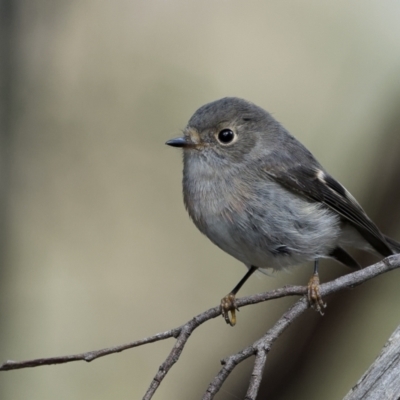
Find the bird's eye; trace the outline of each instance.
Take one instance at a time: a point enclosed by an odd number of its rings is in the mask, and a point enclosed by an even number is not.
[[[217,140],[223,145],[227,145],[232,143],[236,138],[236,134],[230,129],[224,129],[220,131],[217,136]]]

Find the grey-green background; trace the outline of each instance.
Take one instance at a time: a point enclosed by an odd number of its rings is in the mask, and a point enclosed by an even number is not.
[[[400,240],[400,70],[400,3],[396,1],[302,1],[65,0],[3,0],[1,27],[1,205],[0,359],[23,359],[76,353],[123,343],[175,327],[218,302],[244,274],[244,266],[215,247],[198,232],[185,213],[181,197],[181,154],[163,145],[166,140],[179,135],[192,113],[202,104],[226,96],[244,97],[267,109],[314,153],[321,163],[355,195],[384,232]],[[395,271],[358,288],[327,298],[328,306],[323,319],[311,310],[288,330],[269,355],[260,399],[341,399],[375,357],[400,320],[399,271]],[[0,397],[5,400],[92,399],[140,399],[174,341],[168,340],[94,361],[0,373]],[[217,318],[194,332],[181,358],[163,382],[154,399],[198,399],[220,367],[219,360],[251,343],[270,327],[295,299],[286,299],[241,309],[237,326],[233,329]],[[250,294],[289,284],[305,284],[312,270],[311,265],[286,273],[252,278],[240,294]],[[216,398],[225,400],[244,398],[252,360],[237,368]],[[323,281],[349,271],[337,264],[323,263],[321,274]],[[364,265],[375,260],[362,257]]]

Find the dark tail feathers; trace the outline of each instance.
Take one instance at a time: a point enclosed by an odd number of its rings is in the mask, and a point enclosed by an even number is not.
[[[400,243],[389,237],[385,236],[385,239],[388,244],[395,254],[396,253],[400,253]]]

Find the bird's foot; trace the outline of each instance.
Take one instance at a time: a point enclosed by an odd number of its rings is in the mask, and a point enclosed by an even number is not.
[[[221,301],[221,309],[222,315],[225,320],[226,323],[232,326],[236,325],[236,310],[239,311],[239,310],[236,306],[236,300],[235,295],[234,293],[230,293],[224,297]]]
[[[315,273],[311,278],[308,284],[308,291],[307,295],[310,306],[315,310],[321,314],[319,315],[324,315],[323,309],[327,306],[325,302],[323,300],[320,293],[320,282],[318,273]]]

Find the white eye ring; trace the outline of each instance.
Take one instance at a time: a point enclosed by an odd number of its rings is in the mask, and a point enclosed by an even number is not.
[[[232,130],[227,128],[220,130],[216,136],[217,141],[221,144],[221,145],[226,146],[233,144],[237,139],[237,134]]]

